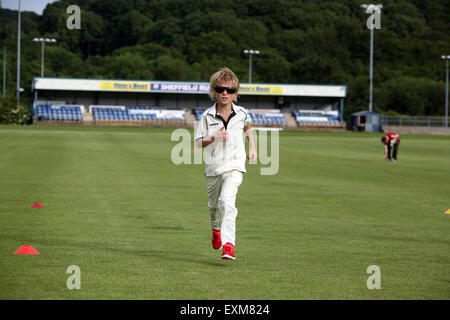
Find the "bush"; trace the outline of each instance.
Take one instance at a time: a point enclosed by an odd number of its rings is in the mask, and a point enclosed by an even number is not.
[[[381,112],[394,111],[400,114],[419,115],[443,115],[444,95],[445,87],[443,82],[425,78],[408,77],[395,78],[384,82],[376,92],[376,99],[375,103]]]
[[[22,105],[18,105],[15,97],[6,95],[8,96],[0,98],[0,123],[7,124],[27,124],[30,120],[31,116],[29,108],[25,107]]]

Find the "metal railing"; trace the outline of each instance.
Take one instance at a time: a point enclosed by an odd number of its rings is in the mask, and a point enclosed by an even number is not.
[[[445,127],[445,117],[433,116],[382,116],[382,124],[385,126],[411,126],[432,127]]]

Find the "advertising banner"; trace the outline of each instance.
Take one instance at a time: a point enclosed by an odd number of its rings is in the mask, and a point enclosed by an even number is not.
[[[127,92],[164,93],[199,94],[208,94],[209,90],[209,82],[189,82],[167,81],[111,80],[81,79],[41,78],[35,78],[33,82],[33,90],[44,90],[97,91]],[[340,85],[312,85],[290,84],[254,84],[242,83],[239,94],[244,95],[300,96],[321,97],[346,97],[346,86]]]
[[[240,89],[240,93],[238,94],[243,94],[243,95],[247,94],[252,95],[258,94],[263,95],[283,95],[283,86],[277,85],[260,85],[242,84]]]

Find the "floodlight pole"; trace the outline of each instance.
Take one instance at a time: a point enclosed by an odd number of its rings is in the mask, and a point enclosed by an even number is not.
[[[251,76],[252,78],[252,54],[249,54],[249,73],[248,80],[250,84],[252,81]]]
[[[247,50],[247,49],[243,51],[244,53],[249,55],[249,71],[248,82],[251,83],[252,81],[252,55],[255,54],[259,54],[261,53],[257,50]]]
[[[56,39],[40,38],[35,38],[31,41],[36,42],[40,42],[41,44],[41,76],[43,79],[44,75],[45,55],[45,43],[56,43]]]
[[[373,58],[374,38],[374,28],[370,29],[370,63],[369,78],[370,82],[369,95],[369,112],[372,112],[373,108]]]
[[[441,59],[446,60],[446,79],[445,98],[445,113],[444,124],[447,129],[448,125],[448,93],[449,75],[449,65],[450,55],[443,55],[441,58]]]
[[[42,44],[41,48],[42,46],[41,53],[41,76],[43,79],[44,75],[44,49],[45,43],[44,41],[40,43]]]
[[[20,53],[21,45],[21,0],[18,0],[18,32],[17,53],[17,81],[16,94],[17,104],[20,104],[20,61],[21,51]]]
[[[3,88],[2,93],[4,98],[6,95],[6,67],[7,51],[7,47],[4,47],[3,50]]]
[[[374,30],[375,26],[371,25],[373,26],[370,28],[370,58],[369,83],[370,81],[369,88],[369,112],[372,112],[373,108],[373,62],[374,40]],[[369,4],[363,4],[360,6],[365,12],[366,13],[372,13],[371,9],[372,10],[376,10],[380,13],[383,7],[381,4],[377,5]]]

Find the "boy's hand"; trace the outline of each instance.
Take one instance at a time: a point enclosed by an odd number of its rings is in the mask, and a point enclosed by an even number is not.
[[[249,152],[249,156],[248,154],[247,158],[249,161],[250,162],[256,162],[257,158],[257,155],[256,150],[251,149]]]
[[[214,136],[214,140],[225,142],[228,141],[229,138],[228,133],[225,129],[223,125],[222,129],[221,127]]]

